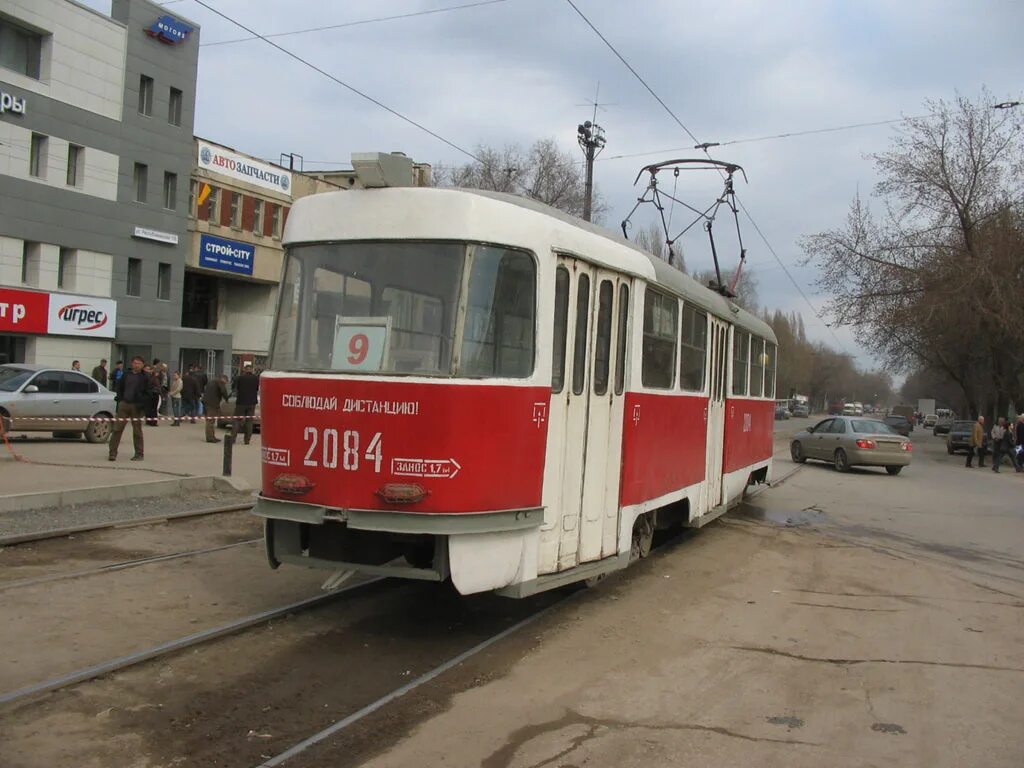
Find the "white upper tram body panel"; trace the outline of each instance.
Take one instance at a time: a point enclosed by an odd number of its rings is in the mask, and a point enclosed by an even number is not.
[[[371,240],[439,240],[481,242],[530,250],[538,257],[538,306],[544,307],[555,264],[552,252],[564,253],[616,271],[652,282],[713,314],[774,343],[775,335],[766,323],[615,233],[524,197],[487,191],[440,188],[384,188],[323,193],[297,200],[290,211],[283,238],[285,247],[305,243]],[[535,374],[549,373],[550,362],[543,354],[536,365]],[[551,348],[546,343],[538,349]]]

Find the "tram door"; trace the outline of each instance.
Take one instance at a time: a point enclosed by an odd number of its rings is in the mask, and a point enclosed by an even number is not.
[[[559,261],[556,277],[553,390],[549,435],[560,435],[560,443],[549,441],[552,458],[559,463],[546,476],[558,484],[557,505],[557,571],[614,554],[617,548],[619,463],[621,458],[621,433],[624,366],[618,362],[625,350],[626,324],[630,288],[628,279],[564,255]]]
[[[709,512],[722,503],[723,482],[722,478],[724,451],[725,399],[729,353],[729,326],[714,318],[709,316],[710,364],[709,399],[707,409],[707,436],[706,477],[704,499],[702,514]]]

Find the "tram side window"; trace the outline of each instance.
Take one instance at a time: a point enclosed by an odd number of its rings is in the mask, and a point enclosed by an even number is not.
[[[732,395],[743,396],[747,394],[747,380],[750,340],[750,333],[735,328],[733,347],[733,364]]]
[[[624,390],[627,342],[627,330],[629,306],[629,285],[622,283],[619,290],[619,304],[616,353],[615,394],[620,396]]]
[[[764,348],[765,342],[761,339],[753,337],[750,356],[750,395],[753,397],[761,397],[763,393],[764,371]]]
[[[554,323],[552,371],[552,389],[554,393],[560,393],[564,388],[569,294],[569,274],[567,269],[559,266],[556,272],[555,291],[555,312]]]
[[[773,343],[765,342],[765,396],[771,398],[775,398],[776,352],[776,347]]]
[[[586,371],[586,355],[588,343],[588,328],[590,285],[589,275],[582,273],[578,277],[577,292],[577,313],[575,322],[572,385],[573,395],[580,395],[584,390]]]
[[[594,359],[594,391],[596,395],[603,395],[607,393],[610,374],[611,337],[612,327],[612,314],[614,295],[614,289],[611,280],[602,280],[598,292],[598,313],[596,329],[596,339]]]
[[[700,392],[704,387],[707,352],[707,314],[687,304],[682,311],[682,328],[680,350],[680,384],[684,390]]]
[[[678,321],[678,302],[675,297],[666,295],[648,287],[645,294],[643,343],[642,358],[642,386],[661,389],[672,389],[675,378]]]
[[[534,362],[535,302],[535,266],[532,258],[525,253],[488,246],[476,246],[469,285],[459,372],[463,376],[525,378],[532,374]]]

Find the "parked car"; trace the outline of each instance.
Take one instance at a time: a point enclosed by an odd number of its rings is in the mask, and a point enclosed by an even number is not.
[[[233,395],[222,407],[221,411],[221,415],[218,419],[217,424],[218,428],[227,429],[233,421],[230,417],[234,415],[235,403],[235,399]],[[256,433],[261,433],[260,407],[259,402],[257,402],[255,413],[255,418],[253,424],[253,431]]]
[[[825,419],[812,427],[797,434],[791,442],[791,456],[794,462],[802,463],[809,459],[818,459],[830,462],[839,472],[846,472],[853,466],[884,466],[889,475],[898,475],[903,467],[911,464],[912,452],[912,442],[882,421],[861,417],[839,416]]]
[[[105,442],[109,437],[111,426],[109,420],[116,412],[114,393],[83,373],[25,364],[0,364],[0,415],[6,433],[51,432],[56,436],[83,436],[91,443]],[[95,421],[62,422],[68,418],[91,418]]]
[[[969,451],[974,424],[974,422],[967,420],[959,420],[952,422],[946,438],[948,455],[953,455],[957,450]]]
[[[937,422],[938,418],[936,414],[928,414],[924,417],[923,426],[926,428],[933,428]]]
[[[800,403],[793,407],[792,415],[797,418],[805,418],[810,416],[809,408],[806,404]]]
[[[954,422],[953,418],[939,418],[936,422],[933,428],[933,435],[947,434],[949,433]]]
[[[913,425],[911,421],[904,416],[896,414],[884,417],[883,422],[899,434],[908,438],[913,429]]]
[[[781,405],[777,405],[775,409],[775,414],[774,416],[775,420],[786,420],[790,418],[790,413],[785,407]]]

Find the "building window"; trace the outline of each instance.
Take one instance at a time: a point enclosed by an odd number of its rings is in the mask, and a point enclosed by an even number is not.
[[[170,172],[164,172],[164,179],[163,193],[164,197],[164,209],[176,210],[177,182],[177,174]]]
[[[158,271],[158,280],[157,295],[160,300],[170,300],[171,294],[171,264],[167,263],[160,263]]]
[[[48,137],[44,135],[36,133],[32,133],[30,147],[30,166],[29,171],[31,176],[42,179],[46,177]]]
[[[21,283],[27,285],[33,285],[38,282],[39,272],[40,250],[40,244],[35,242],[28,241],[24,241],[22,249],[21,276]]]
[[[168,122],[173,125],[177,126],[181,126],[183,92],[177,88],[171,87],[169,90],[168,115]]]
[[[141,75],[139,84],[138,105],[138,111],[140,115],[152,116],[153,95],[154,83],[153,79],[145,75]]]
[[[58,259],[57,278],[57,288],[65,290],[75,290],[74,279],[76,267],[77,250],[71,248],[61,247],[59,251]]]
[[[273,237],[278,238],[280,237],[280,226],[281,206],[277,205],[273,205],[273,208],[271,222],[271,232]]]
[[[260,199],[256,199],[254,202],[253,219],[253,225],[252,230],[255,235],[262,235],[263,229],[263,213],[264,201]]]
[[[135,200],[138,202],[145,203],[147,199],[148,173],[148,166],[141,163],[135,163],[134,168],[134,178]]]
[[[77,187],[80,186],[83,180],[84,156],[84,148],[78,145],[73,144],[69,144],[68,149],[68,162],[66,182],[67,186]]]
[[[142,265],[141,259],[129,257],[128,262],[127,277],[126,294],[129,296],[141,297]]]
[[[18,25],[5,18],[0,17],[0,66],[37,80],[40,78],[43,35]]]
[[[209,220],[215,223],[219,223],[220,209],[220,192],[219,188],[211,187],[211,191],[206,202],[209,206]]]
[[[240,219],[241,195],[237,193],[232,193],[230,201],[230,226],[233,228],[240,228]]]

